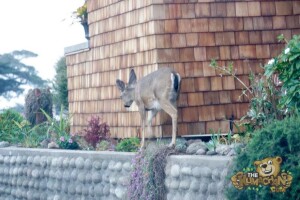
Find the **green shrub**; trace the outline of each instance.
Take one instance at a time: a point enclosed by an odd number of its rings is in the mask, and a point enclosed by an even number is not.
[[[111,151],[115,150],[115,145],[113,144],[113,140],[103,140],[97,144],[96,147],[96,151]]]
[[[0,114],[0,141],[5,141],[9,142],[13,144],[18,144],[23,146],[24,147],[38,147],[40,143],[46,136],[46,129],[45,125],[40,124],[33,127],[32,128],[30,124],[26,119],[25,121],[24,117],[17,112],[13,110],[6,110],[4,113]]]
[[[243,169],[252,168],[254,167],[253,163],[254,161],[263,159],[267,157],[273,157],[278,156],[282,157],[281,169],[291,171],[293,178],[292,183],[285,193],[271,193],[269,186],[262,186],[258,191],[254,190],[238,190],[233,187],[228,187],[226,196],[227,194],[228,199],[276,199],[280,200],[287,199],[299,200],[300,186],[300,162],[299,158],[300,154],[300,117],[296,117],[287,118],[281,121],[275,121],[266,126],[266,127],[254,132],[252,140],[248,144],[245,149],[240,151],[233,163],[232,172],[231,176],[239,171]]]
[[[79,149],[79,146],[77,142],[74,138],[75,137],[69,136],[61,136],[59,139],[58,144],[61,149]]]
[[[283,94],[281,100],[280,98],[280,103],[281,107],[286,107],[292,110],[300,110],[300,78],[299,80],[300,74],[300,35],[294,35],[292,39],[288,42],[285,49],[278,56],[273,59],[271,59],[265,67],[265,75],[268,77],[278,74],[279,79],[282,83],[282,90]],[[283,36],[279,36],[279,39],[284,40]]]
[[[138,151],[140,144],[140,139],[136,137],[131,138],[124,139],[119,143],[118,143],[116,147],[116,151],[127,152],[134,152]]]
[[[22,136],[20,133],[19,128],[15,122],[22,123],[20,122],[24,121],[24,117],[22,115],[17,112],[13,110],[5,110],[4,112],[0,114],[0,141],[6,141],[12,143],[18,143],[22,140]]]
[[[43,114],[44,114],[47,119],[48,128],[46,132],[46,138],[50,138],[56,142],[61,149],[79,149],[78,138],[70,134],[70,117],[68,116],[64,116],[63,113],[63,107],[61,107],[61,111],[60,113],[59,120],[57,120],[48,115],[42,108],[41,110]]]
[[[47,134],[47,138],[53,137],[57,139],[57,140],[61,137],[65,137],[69,136],[70,130],[70,117],[68,116],[64,116],[63,113],[63,107],[61,107],[61,111],[60,113],[59,120],[57,120],[48,115],[47,112],[42,109],[41,110],[42,114],[43,113],[47,120],[48,127]],[[51,137],[49,134],[52,134]]]
[[[37,125],[32,128],[27,120],[24,120],[20,123],[19,123],[15,121],[13,122],[18,126],[19,130],[19,135],[20,135],[18,143],[22,145],[23,147],[30,148],[38,147],[40,142],[42,141],[42,135],[39,135],[37,131],[39,125]]]

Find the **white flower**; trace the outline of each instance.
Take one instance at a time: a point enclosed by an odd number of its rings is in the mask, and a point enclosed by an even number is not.
[[[272,65],[275,61],[276,60],[273,59],[269,60],[268,65]]]
[[[284,53],[287,54],[290,52],[290,48],[286,48],[288,49],[285,49]]]

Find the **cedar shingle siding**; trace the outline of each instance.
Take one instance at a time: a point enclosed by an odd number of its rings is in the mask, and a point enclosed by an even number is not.
[[[139,78],[163,66],[170,66],[179,72],[182,78],[181,93],[179,101],[178,135],[202,134],[209,133],[211,129],[228,132],[229,128],[228,120],[233,114],[236,119],[245,115],[248,108],[248,103],[246,98],[239,99],[242,89],[241,84],[229,76],[219,76],[217,72],[209,67],[210,59],[214,58],[218,60],[219,65],[224,65],[232,61],[238,77],[247,83],[249,71],[257,73],[262,72],[260,65],[266,63],[270,57],[276,56],[282,49],[284,45],[277,42],[276,37],[282,33],[288,40],[292,35],[300,33],[300,1],[242,1],[198,0],[88,0],[90,40],[90,50],[78,53],[67,55],[69,100],[69,109],[73,117],[72,132],[79,132],[85,127],[91,115],[101,115],[105,121],[110,124],[112,136],[120,138],[136,136],[140,125],[140,118],[136,108],[131,108],[132,112],[126,111],[119,97],[119,92],[115,84],[116,77],[128,81],[129,72],[130,68],[134,68]],[[171,120],[165,113],[161,113],[153,121],[154,133],[148,137],[170,136],[171,132]]]

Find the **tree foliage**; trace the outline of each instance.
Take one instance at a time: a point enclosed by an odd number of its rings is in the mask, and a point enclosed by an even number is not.
[[[25,89],[21,86],[28,85],[38,85],[40,86],[45,84],[45,80],[44,80],[37,75],[37,72],[33,66],[30,66],[23,63],[22,60],[26,58],[37,57],[37,54],[26,50],[19,51],[14,51],[10,53],[1,54],[0,57],[0,95],[8,98],[14,93],[18,95],[22,93]]]
[[[42,113],[42,108],[49,116],[53,117],[52,110],[52,95],[50,91],[50,89],[40,89],[36,88],[27,92],[25,99],[25,116],[32,126],[34,126],[43,122],[47,120],[46,116]]]
[[[56,70],[56,74],[54,78],[53,88],[54,90],[54,102],[57,106],[57,108],[60,108],[62,104],[64,108],[67,109],[68,109],[68,95],[67,76],[67,69],[65,57],[60,58],[57,63],[55,68]]]

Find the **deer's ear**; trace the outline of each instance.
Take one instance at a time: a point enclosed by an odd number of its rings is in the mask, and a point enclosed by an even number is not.
[[[130,74],[129,80],[128,84],[131,85],[135,84],[137,80],[136,79],[136,75],[133,69],[131,69]]]
[[[125,90],[125,83],[122,81],[118,79],[116,81],[117,88],[118,87],[121,92]]]

